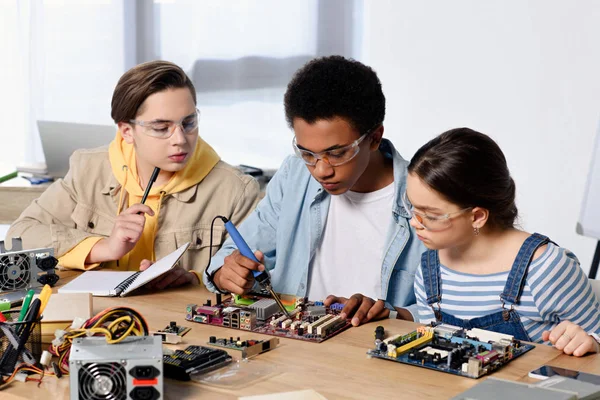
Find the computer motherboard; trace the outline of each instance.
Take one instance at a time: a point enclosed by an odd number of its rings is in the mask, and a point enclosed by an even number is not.
[[[490,331],[479,329],[466,330],[455,326],[444,324],[432,326],[423,326],[414,331],[404,335],[396,335],[385,339],[384,328],[379,325],[375,330],[375,348],[366,352],[369,356],[436,370],[475,379],[495,371],[514,359],[535,347],[530,344],[521,343],[512,336]]]
[[[253,294],[240,296],[236,295],[226,297],[222,302],[219,295],[216,304],[212,305],[209,299],[204,305],[190,304],[186,307],[186,320],[190,321],[274,336],[321,343],[351,326],[350,320],[341,318],[340,314],[344,305],[337,303],[326,308],[322,302],[311,302],[303,298],[286,295],[280,296],[282,302],[291,317],[286,316],[279,308],[274,299]]]

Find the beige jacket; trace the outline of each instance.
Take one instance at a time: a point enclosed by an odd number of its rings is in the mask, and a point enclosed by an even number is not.
[[[117,207],[121,187],[112,172],[107,147],[75,151],[70,160],[70,170],[64,179],[57,180],[36,200],[31,204],[11,226],[6,237],[22,237],[24,248],[52,247],[59,258],[88,237],[109,237],[117,214]],[[215,222],[212,251],[209,250],[211,221],[219,214],[228,218],[237,225],[253,211],[260,197],[259,185],[254,178],[244,174],[220,160],[201,182],[180,192],[165,196],[163,200],[154,245],[156,260],[161,258],[187,242],[192,243],[179,264],[188,270],[203,271],[209,259],[220,247],[226,235],[222,222]]]

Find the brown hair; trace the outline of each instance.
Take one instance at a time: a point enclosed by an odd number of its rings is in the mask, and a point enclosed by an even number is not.
[[[429,186],[450,201],[462,208],[479,206],[488,209],[490,213],[490,222],[493,227],[503,229],[512,228],[518,216],[518,212],[515,202],[515,184],[510,174],[505,157],[498,144],[485,134],[466,128],[457,128],[441,134],[420,148],[413,157],[408,167],[408,171],[415,174]]]
[[[115,123],[124,122],[128,122],[136,117],[141,106],[148,97],[153,94],[171,88],[189,88],[193,98],[194,104],[196,104],[196,91],[192,82],[183,70],[178,66],[170,62],[160,61],[152,61],[140,64],[132,68],[123,75],[119,80],[115,88],[111,102],[111,116]]]

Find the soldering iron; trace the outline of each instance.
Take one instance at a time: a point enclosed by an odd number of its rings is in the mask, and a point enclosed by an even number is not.
[[[242,255],[258,263],[261,263],[256,257],[237,229],[230,220],[221,216],[219,217],[224,223],[225,227],[231,238],[234,242]],[[268,291],[276,302],[283,313],[287,316],[291,318],[289,313],[282,303],[279,297],[273,289],[270,275],[266,269],[262,271],[253,270],[252,272],[255,279],[262,287]]]

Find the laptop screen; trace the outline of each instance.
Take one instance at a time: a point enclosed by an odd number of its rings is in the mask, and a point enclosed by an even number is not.
[[[96,125],[73,123],[49,121],[38,121],[38,127],[47,167],[47,174],[55,178],[61,178],[65,176],[69,168],[69,158],[75,150],[82,149],[90,149],[108,145],[115,137],[117,128],[113,125]]]

